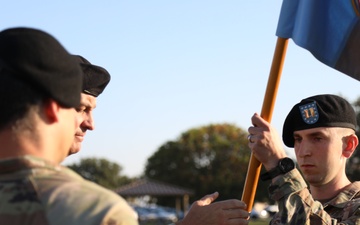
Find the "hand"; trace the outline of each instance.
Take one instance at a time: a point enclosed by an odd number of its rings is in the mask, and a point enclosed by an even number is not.
[[[176,225],[248,225],[249,214],[246,210],[246,204],[239,200],[233,199],[212,203],[219,195],[217,191],[215,193],[207,195],[195,202],[194,202],[186,215],[183,220],[179,221]]]
[[[262,118],[256,112],[251,119],[253,126],[249,127],[248,131],[251,136],[249,136],[249,145],[254,155],[264,166],[267,171],[277,166],[279,160],[287,156],[282,146],[282,142],[278,134],[272,126],[267,121]]]

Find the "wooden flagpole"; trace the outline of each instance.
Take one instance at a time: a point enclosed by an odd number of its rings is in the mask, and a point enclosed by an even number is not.
[[[277,93],[280,82],[281,74],[285,58],[288,43],[288,39],[284,38],[278,37],[275,49],[272,63],[267,85],[262,107],[261,114],[260,114],[262,118],[269,122],[271,122],[272,115],[275,103]],[[252,209],[261,168],[261,163],[251,154],[244,188],[243,192],[242,199],[247,205],[248,212],[251,212]]]

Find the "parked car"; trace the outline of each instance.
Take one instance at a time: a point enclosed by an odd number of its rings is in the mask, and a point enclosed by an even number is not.
[[[255,219],[264,218],[268,218],[269,216],[268,212],[265,210],[258,211],[254,209],[250,212],[250,218]]]
[[[178,218],[175,211],[171,211],[163,207],[159,206],[151,206],[147,207],[139,206],[133,206],[134,210],[137,212],[139,220],[142,221],[156,220],[172,222],[176,222],[178,219]]]

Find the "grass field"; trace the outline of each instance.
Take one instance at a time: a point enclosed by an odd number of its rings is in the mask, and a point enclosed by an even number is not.
[[[254,220],[256,219],[251,219],[249,223],[249,225],[268,225],[270,220],[271,219],[258,219]]]
[[[148,220],[146,221],[139,221],[139,224],[142,225],[173,225],[176,223],[172,223],[168,221],[152,220]],[[251,219],[249,223],[249,225],[268,225],[270,220],[271,219]]]

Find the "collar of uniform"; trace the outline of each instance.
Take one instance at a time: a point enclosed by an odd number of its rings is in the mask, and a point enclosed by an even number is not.
[[[41,158],[36,157],[31,155],[24,155],[24,156],[9,158],[4,159],[0,159],[0,174],[7,174],[15,172],[26,169],[41,168],[39,167],[43,168],[46,167],[55,169],[59,167]]]
[[[334,206],[338,207],[343,208],[348,204],[348,200],[349,201],[356,197],[360,192],[360,181],[358,181],[350,184],[345,187],[341,191],[337,196],[326,203],[322,205],[324,205],[324,207],[330,206]]]

